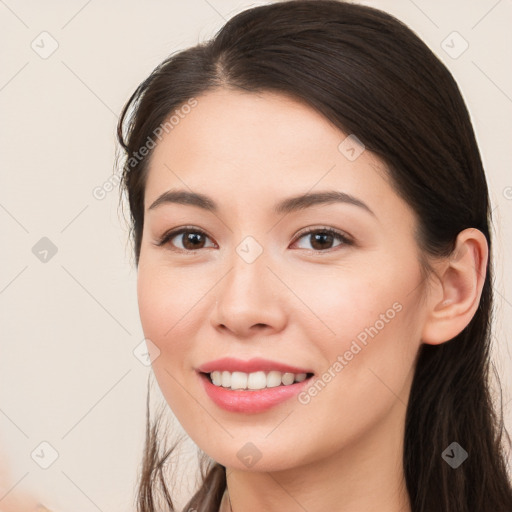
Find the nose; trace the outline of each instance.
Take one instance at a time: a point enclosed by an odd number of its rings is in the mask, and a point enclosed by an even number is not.
[[[217,299],[212,315],[212,323],[215,329],[229,332],[238,338],[247,338],[265,333],[267,335],[281,331],[285,327],[287,316],[287,308],[291,298],[286,296],[286,288],[275,275],[276,271],[267,266],[268,261],[263,254],[252,263],[246,262],[235,253],[232,265],[228,272],[218,285]]]

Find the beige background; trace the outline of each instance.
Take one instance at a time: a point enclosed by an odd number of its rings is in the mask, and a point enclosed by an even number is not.
[[[212,36],[232,15],[257,2],[232,0],[148,1],[65,1],[0,0],[0,39],[3,55],[0,70],[1,159],[0,218],[2,245],[0,268],[1,353],[0,362],[0,448],[10,461],[13,487],[32,490],[50,507],[63,512],[132,511],[135,481],[143,444],[146,388],[149,370],[133,353],[143,339],[136,303],[136,276],[127,239],[127,229],[117,210],[117,189],[99,201],[92,192],[112,177],[115,148],[114,130],[119,111],[137,85],[170,53]],[[449,1],[376,0],[363,2],[391,12],[417,32],[452,71],[470,108],[487,173],[494,210],[497,301],[495,330],[497,367],[502,379],[508,428],[512,428],[512,366],[511,362],[512,274],[512,218],[511,128],[512,122],[512,74],[510,69],[512,42],[512,4],[510,0]],[[32,252],[35,245],[46,236],[58,250],[44,262]],[[53,448],[59,456],[47,470],[36,463],[50,462]],[[442,46],[444,40],[454,41],[451,57]],[[462,50],[465,40],[470,46],[456,59],[453,52]],[[44,55],[59,44],[53,55]]]

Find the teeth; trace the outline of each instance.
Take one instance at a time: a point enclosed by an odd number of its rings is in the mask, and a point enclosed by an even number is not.
[[[231,385],[231,373],[226,371],[224,371],[225,372],[222,372],[221,380],[222,378],[221,383],[222,387],[230,387]]]
[[[290,385],[296,382],[303,382],[307,377],[306,373],[295,374],[291,373],[282,373],[278,371],[271,371],[267,373],[260,371],[251,373],[220,371],[214,371],[209,374],[212,382],[214,385],[235,390],[257,390],[275,387],[282,385]]]
[[[248,376],[246,373],[240,372],[233,372],[231,375],[231,388],[232,390],[239,389],[246,389],[247,387]]]
[[[216,371],[215,371],[210,374],[210,378],[211,378],[213,384],[217,386],[221,386],[222,384],[222,372]]]
[[[294,374],[290,373],[284,373],[282,377],[282,384],[285,385],[289,385],[294,383],[295,378]]]
[[[282,376],[281,372],[277,371],[272,371],[268,373],[266,386],[269,387],[276,387],[280,385],[281,385]]]
[[[258,371],[260,372],[256,372],[248,374],[247,383],[247,388],[253,390],[257,389],[261,389],[267,386],[267,377],[263,371]]]

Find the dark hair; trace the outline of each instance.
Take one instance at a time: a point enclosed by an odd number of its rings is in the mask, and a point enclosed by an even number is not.
[[[489,197],[484,171],[468,111],[452,75],[429,48],[407,27],[392,16],[374,8],[332,0],[293,0],[251,8],[231,18],[212,40],[174,54],[161,63],[137,89],[124,107],[118,126],[118,137],[125,154],[121,183],[128,196],[136,262],[138,266],[144,218],[144,192],[150,154],[134,158],[171,115],[193,98],[219,87],[284,93],[309,105],[347,134],[354,134],[385,163],[395,189],[417,215],[419,226],[416,236],[423,255],[446,256],[452,254],[458,232],[473,226],[484,234],[491,250]],[[503,422],[502,404],[493,404],[491,393],[490,327],[492,311],[492,270],[490,257],[479,306],[468,326],[452,340],[435,346],[423,344],[420,348],[406,415],[403,466],[411,506],[413,512],[512,512],[512,492],[506,464],[503,442],[510,439]],[[157,423],[151,428],[148,409],[147,436],[138,499],[139,512],[155,512],[154,497],[163,494],[170,510],[174,510],[161,468],[173,449],[160,453]],[[217,511],[226,485],[225,467],[206,458],[202,485],[186,506],[202,511]],[[469,452],[469,461],[453,470],[442,458],[442,452],[455,440]],[[421,263],[429,270],[427,258]]]

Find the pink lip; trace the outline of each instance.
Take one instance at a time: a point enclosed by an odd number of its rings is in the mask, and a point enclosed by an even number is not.
[[[214,371],[226,371],[233,372],[238,371],[246,373],[250,373],[260,371],[268,372],[271,371],[279,371],[283,373],[292,373],[296,374],[303,373],[314,373],[310,370],[296,367],[273,361],[261,358],[254,358],[247,361],[239,359],[227,357],[208,362],[200,366],[197,371],[204,373],[210,373]]]
[[[224,409],[231,412],[252,413],[262,412],[287,400],[299,393],[303,388],[309,384],[310,379],[287,386],[280,386],[258,390],[233,390],[214,385],[206,374],[216,371],[222,371],[251,373],[259,371],[269,372],[274,371],[297,374],[304,373],[313,374],[311,370],[297,367],[261,358],[254,358],[247,361],[239,359],[227,357],[208,362],[197,368],[206,393],[215,404]]]
[[[230,412],[234,412],[250,414],[259,413],[267,410],[291,398],[299,393],[305,386],[309,385],[310,378],[303,381],[286,386],[280,386],[258,390],[233,390],[214,385],[210,380],[208,376],[200,373],[199,376],[203,384],[206,393],[213,402],[218,406]]]

